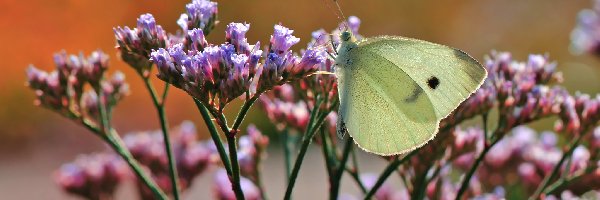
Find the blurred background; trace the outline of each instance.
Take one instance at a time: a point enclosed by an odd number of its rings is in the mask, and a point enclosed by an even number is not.
[[[127,74],[132,93],[117,108],[114,115],[114,124],[120,133],[158,129],[157,116],[143,84],[132,69],[117,58],[112,27],[128,25],[135,28],[136,18],[142,13],[152,13],[159,24],[170,33],[179,29],[176,22],[189,0],[162,1],[122,0],[93,1],[89,0],[34,0],[30,1],[2,0],[0,4],[0,54],[2,58],[0,80],[0,194],[7,199],[64,199],[75,198],[65,194],[53,183],[52,174],[61,164],[72,160],[79,154],[105,150],[100,140],[81,127],[48,110],[33,105],[34,93],[25,86],[25,68],[31,64],[46,71],[54,69],[52,54],[63,49],[72,54],[87,53],[100,48],[110,56],[110,71],[119,70]],[[600,93],[600,60],[590,55],[574,55],[569,52],[570,34],[575,25],[578,11],[592,6],[591,0],[572,1],[550,0],[513,1],[491,0],[441,1],[437,0],[388,0],[374,1],[340,0],[345,16],[356,15],[363,21],[359,33],[367,37],[379,35],[401,35],[448,45],[464,50],[480,61],[492,50],[509,51],[519,60],[526,60],[529,53],[546,54],[556,61],[565,78],[564,86],[572,92],[581,91],[592,94]],[[210,43],[223,43],[225,23],[234,22],[246,22],[252,25],[247,35],[250,43],[257,41],[267,45],[274,24],[280,23],[294,30],[301,41],[294,49],[303,48],[310,39],[310,32],[321,28],[332,30],[341,20],[336,17],[336,10],[327,6],[324,0],[256,0],[252,1],[218,1],[220,23],[207,39]],[[303,167],[295,194],[321,199],[325,198],[327,185],[322,160],[316,148]],[[171,125],[177,125],[183,120],[193,120],[204,139],[208,136],[192,101],[183,91],[172,89],[167,105],[167,112]],[[265,167],[267,188],[272,197],[280,198],[285,186],[281,158],[277,147],[270,149]],[[265,134],[277,134],[265,115],[255,107],[247,118],[246,123],[255,123]],[[203,174],[187,197],[209,197],[211,175]],[[364,169],[379,173],[384,165],[379,158],[363,156]],[[119,197],[131,196],[133,192],[126,187],[118,191]],[[238,105],[230,105],[231,116],[237,112]],[[355,190],[353,184],[345,184],[345,191]],[[549,129],[552,124],[539,124],[538,127]]]

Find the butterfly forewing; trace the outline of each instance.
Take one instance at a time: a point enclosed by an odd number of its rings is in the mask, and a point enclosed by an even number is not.
[[[408,38],[383,36],[364,40],[358,43],[358,48],[364,51],[369,51],[393,63],[399,69],[403,71],[423,89],[431,101],[435,110],[438,119],[442,119],[448,116],[456,107],[473,93],[480,86],[487,75],[486,70],[474,59],[467,54],[457,49],[425,41]]]
[[[338,77],[340,100],[340,108],[339,113],[345,127],[358,145],[367,151],[382,155],[388,155],[399,154],[416,148],[423,145],[435,135],[439,121],[435,115],[433,106],[421,87],[393,63],[366,49],[356,48],[346,54],[340,54],[337,60],[338,66],[336,73]]]

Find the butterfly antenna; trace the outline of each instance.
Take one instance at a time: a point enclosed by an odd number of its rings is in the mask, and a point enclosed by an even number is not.
[[[345,30],[339,30],[341,31],[345,31],[349,30],[349,25],[348,27],[347,21],[348,21],[343,12],[340,5],[339,6],[338,0],[333,0],[333,1],[335,4],[337,8],[337,10],[339,14],[336,13],[336,14],[341,21],[342,19],[342,22],[344,25]],[[340,19],[340,14],[342,18]]]

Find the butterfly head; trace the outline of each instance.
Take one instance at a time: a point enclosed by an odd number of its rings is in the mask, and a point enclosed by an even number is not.
[[[341,33],[340,38],[342,43],[345,42],[356,42],[356,38],[355,37],[352,33],[351,31],[347,30],[346,30]]]
[[[351,32],[349,31],[346,31],[342,32],[342,33],[340,37],[343,42],[347,42],[351,40],[352,38],[353,37]]]

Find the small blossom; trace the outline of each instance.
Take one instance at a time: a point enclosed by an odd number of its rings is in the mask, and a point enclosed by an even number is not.
[[[208,45],[208,43],[205,38],[204,31],[203,33],[202,29],[195,28],[187,31],[187,35],[186,35],[184,43],[185,43],[185,46],[188,50],[201,51]]]
[[[231,183],[227,174],[224,169],[219,169],[214,176],[214,190],[215,198],[221,200],[232,200],[237,199],[232,189]],[[240,182],[241,188],[245,198],[248,200],[257,200],[261,199],[260,192],[259,188],[251,181],[243,177],[240,177]]]
[[[117,42],[117,48],[119,51],[121,58],[137,71],[137,72],[145,77],[149,76],[151,64],[149,61],[151,50],[162,48],[169,46],[169,40],[166,33],[161,26],[157,24],[154,18],[151,14],[143,14],[138,19],[137,27],[133,29],[133,30],[126,26],[122,28],[118,27],[114,28],[114,31]]]
[[[208,0],[192,0],[192,2],[186,5],[187,13],[181,15],[177,23],[184,31],[189,30],[196,28],[201,29],[207,34],[212,30],[217,21],[216,20],[217,15],[218,11],[217,6],[217,2],[213,2]]]
[[[275,30],[270,40],[270,46],[271,52],[275,53],[279,55],[286,53],[290,48],[292,46],[296,44],[300,41],[300,39],[292,35],[294,31],[285,27],[281,25],[275,25],[274,30]]]
[[[245,35],[248,30],[249,30],[250,24],[236,23],[230,23],[227,27],[225,32],[226,34],[226,39],[230,44],[234,45],[236,50],[237,50],[237,53],[249,53],[250,49]]]

